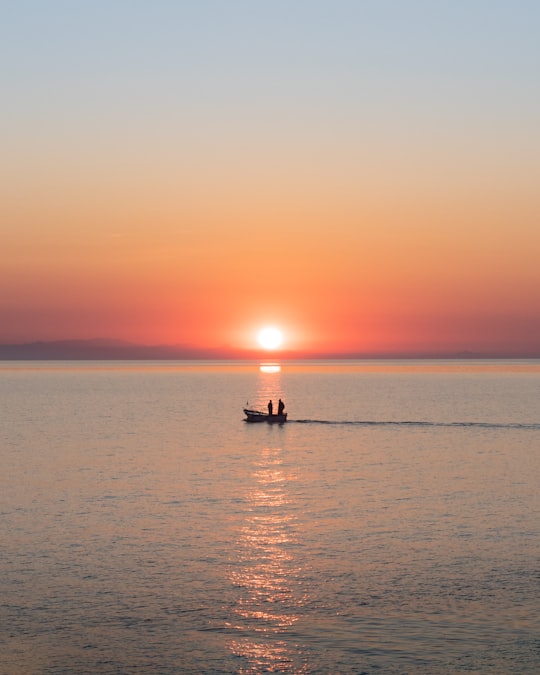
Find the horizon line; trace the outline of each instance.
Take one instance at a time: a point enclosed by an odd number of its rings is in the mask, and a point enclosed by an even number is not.
[[[387,360],[412,359],[540,359],[540,352],[527,352],[514,349],[484,350],[478,349],[436,350],[392,350],[364,352],[360,351],[310,350],[303,351],[286,349],[271,351],[259,349],[242,349],[224,346],[213,348],[203,348],[179,344],[152,344],[136,343],[119,339],[97,338],[69,338],[56,340],[36,340],[28,342],[0,342],[0,360],[190,360],[337,360],[382,359]]]

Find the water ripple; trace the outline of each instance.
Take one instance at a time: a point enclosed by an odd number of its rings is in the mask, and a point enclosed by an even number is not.
[[[300,419],[296,420],[288,420],[288,423],[305,424],[333,425],[352,426],[389,426],[418,427],[471,428],[525,430],[540,430],[540,423],[501,423],[479,422],[444,422],[422,421],[381,421],[359,420],[329,420],[307,419]]]

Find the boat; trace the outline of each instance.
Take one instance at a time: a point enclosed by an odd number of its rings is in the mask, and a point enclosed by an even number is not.
[[[266,422],[271,424],[275,423],[282,424],[287,421],[287,413],[278,414],[274,414],[270,415],[267,413],[255,410],[244,408],[244,413],[246,416],[245,422],[254,423]]]

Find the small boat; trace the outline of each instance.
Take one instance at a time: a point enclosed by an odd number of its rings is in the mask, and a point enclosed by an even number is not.
[[[244,413],[246,417],[245,421],[251,423],[265,422],[270,423],[277,423],[282,424],[287,421],[287,413],[268,415],[270,414],[259,411],[244,408]]]

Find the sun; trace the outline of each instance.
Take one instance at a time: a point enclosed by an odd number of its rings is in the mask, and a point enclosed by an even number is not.
[[[273,326],[268,326],[263,328],[258,332],[257,339],[260,346],[267,350],[274,350],[280,347],[283,341],[283,334],[281,330]]]

